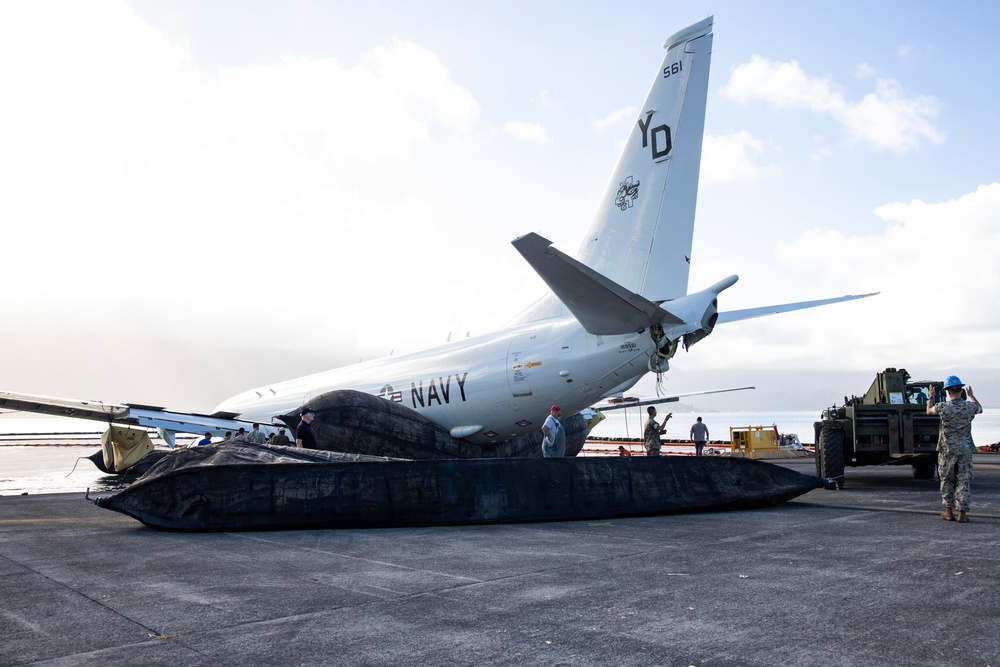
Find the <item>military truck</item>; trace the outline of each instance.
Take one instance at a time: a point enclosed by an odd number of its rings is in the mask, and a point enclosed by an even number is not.
[[[814,423],[815,437],[815,458],[817,475],[835,480],[839,488],[843,487],[845,466],[890,465],[911,465],[916,479],[931,479],[935,476],[940,417],[925,414],[932,384],[938,400],[945,395],[941,381],[912,381],[906,369],[888,368],[877,374],[871,386],[863,396],[844,397],[844,405],[824,409],[821,422]]]

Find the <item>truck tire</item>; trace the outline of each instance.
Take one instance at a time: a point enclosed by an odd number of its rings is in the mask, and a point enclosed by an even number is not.
[[[821,449],[819,445],[822,427],[822,422],[814,422],[813,426],[814,428],[814,455],[816,471],[816,476],[821,476]]]
[[[917,463],[911,464],[914,478],[921,479],[934,479],[936,470],[936,458],[928,458]]]
[[[836,420],[823,420],[819,440],[816,444],[818,476],[825,478],[833,479],[836,483],[838,488],[843,488],[844,482],[844,433],[841,424]]]

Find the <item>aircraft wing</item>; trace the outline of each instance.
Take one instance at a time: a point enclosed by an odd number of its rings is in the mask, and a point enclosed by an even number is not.
[[[718,315],[717,324],[748,319],[786,312],[805,309],[847,301],[870,297],[879,293],[877,292],[860,295],[850,295],[833,298],[768,306],[723,312]]]
[[[515,239],[512,243],[556,295],[589,333],[597,335],[611,335],[633,333],[658,323],[671,324],[681,324],[683,320],[668,312],[656,304],[612,281],[553,247],[551,241],[535,233],[530,233]]]
[[[632,397],[612,398],[591,406],[591,409],[605,412],[613,410],[675,402],[684,397],[744,390],[754,390],[755,386],[732,388],[681,393],[661,396],[641,398]]]
[[[169,432],[196,433],[212,432],[218,436],[228,431],[234,431],[241,427],[247,428],[251,423],[235,419],[238,415],[231,413],[217,413],[213,415],[189,414],[168,411],[160,407],[135,404],[113,404],[100,401],[62,398],[10,392],[0,392],[0,409],[19,411],[129,425],[162,429]]]
[[[108,404],[98,401],[78,400],[9,392],[0,392],[0,409],[46,414],[56,416],[112,422],[125,423],[121,420],[127,419],[128,406],[121,404]]]

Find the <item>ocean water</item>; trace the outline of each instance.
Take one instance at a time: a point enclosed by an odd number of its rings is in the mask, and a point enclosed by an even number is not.
[[[0,419],[0,495],[14,495],[48,493],[72,493],[99,492],[120,488],[130,481],[117,476],[108,476],[98,470],[90,461],[82,458],[99,451],[100,436],[105,425],[91,421],[3,414]],[[709,429],[710,439],[728,441],[730,437],[730,427],[763,426],[775,425],[782,434],[797,434],[802,442],[811,444],[813,440],[813,423],[818,420],[819,413],[810,411],[777,411],[773,412],[722,412],[676,413],[667,425],[665,439],[687,439],[691,425],[699,415]],[[641,438],[645,414],[644,408],[608,413],[606,419],[594,428],[592,436]],[[987,409],[973,421],[973,437],[978,445],[1000,442],[1000,409]],[[670,410],[660,407],[661,416]]]
[[[120,488],[130,481],[127,477],[106,475],[84,458],[100,450],[100,438],[107,425],[94,421],[52,417],[29,416],[22,413],[0,414],[0,495],[20,495],[24,494],[86,492],[89,487],[92,493]],[[154,443],[160,443],[159,438],[154,438]]]
[[[89,488],[91,492],[100,492],[120,488],[131,481],[124,477],[107,475],[96,468],[91,461],[82,458],[99,451],[100,447],[72,445],[68,446],[0,446],[0,495],[13,495],[79,492],[82,496]]]
[[[668,421],[664,439],[688,439],[691,426],[699,415],[708,427],[710,440],[730,441],[730,427],[777,426],[779,434],[797,434],[803,443],[813,444],[814,436],[813,423],[820,420],[820,411],[780,411],[768,412],[755,411],[751,412],[717,412],[677,413]],[[592,432],[592,436],[641,438],[646,415],[646,408],[634,408],[628,410],[605,413],[606,419],[596,426]],[[973,438],[978,446],[1000,442],[1000,409],[988,408],[973,421]],[[660,418],[670,411],[667,407],[657,406]]]

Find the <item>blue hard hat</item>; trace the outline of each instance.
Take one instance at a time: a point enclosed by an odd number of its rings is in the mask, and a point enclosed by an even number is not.
[[[963,382],[955,375],[951,375],[946,379],[944,387],[946,389],[965,386]]]

